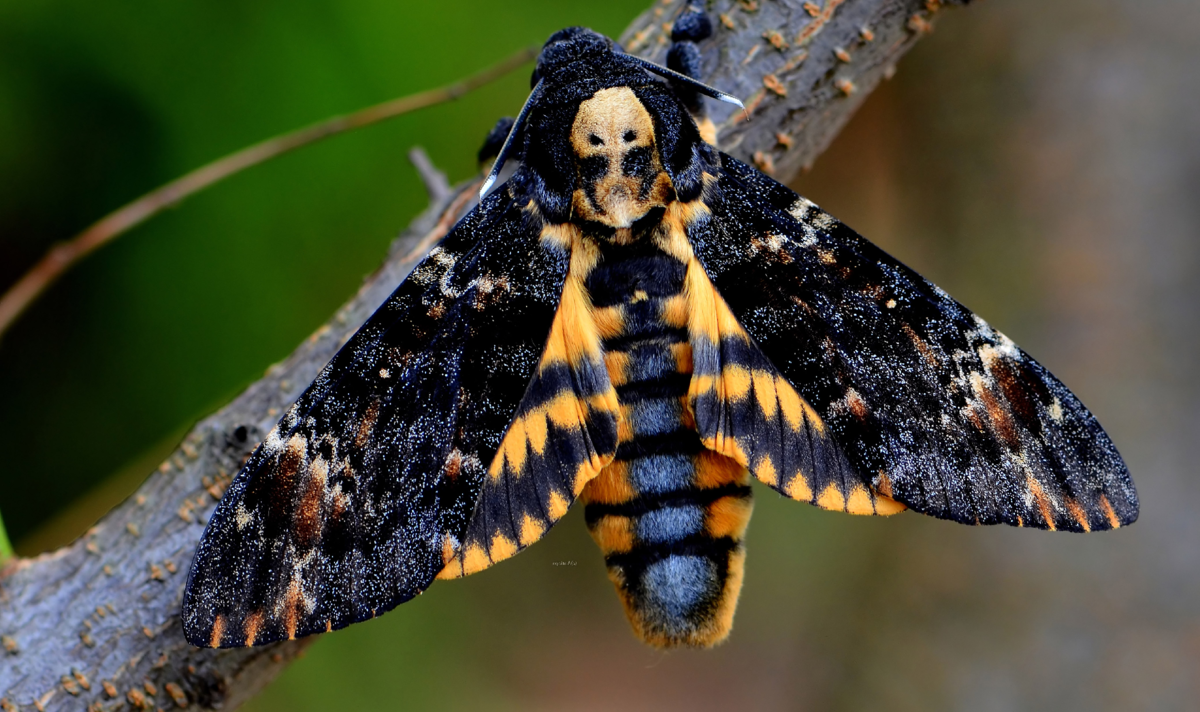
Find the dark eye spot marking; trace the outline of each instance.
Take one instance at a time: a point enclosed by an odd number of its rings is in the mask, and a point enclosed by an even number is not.
[[[600,137],[595,134],[589,134],[589,141],[591,145],[596,146],[603,145],[603,141]]]
[[[587,183],[592,183],[602,178],[608,173],[609,167],[609,162],[607,158],[603,156],[594,156],[583,159],[579,164],[580,174],[581,178]]]
[[[627,130],[623,136],[623,140],[627,143],[632,142],[636,140],[637,136],[636,132],[632,130]]]

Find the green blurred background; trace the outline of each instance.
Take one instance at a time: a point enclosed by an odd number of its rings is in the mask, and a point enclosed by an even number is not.
[[[1200,498],[1193,452],[1200,435],[1197,281],[1200,273],[1200,8],[1193,0],[996,0],[946,13],[796,188],[952,292],[1045,363],[1093,409],[1125,454],[1143,497],[1142,521],[1124,532],[1087,536],[961,527],[908,514],[880,521],[825,513],[759,490],[744,591],[733,638],[716,651],[659,653],[635,642],[577,512],[522,556],[466,580],[446,583],[378,620],[323,637],[249,708],[254,710],[397,709],[1190,709],[1200,697],[1200,528],[1190,506]],[[475,171],[475,150],[497,116],[516,113],[528,88],[525,70],[458,101],[323,143],[233,178],[116,241],[68,274],[0,342],[0,509],[20,552],[31,554],[71,539],[153,468],[192,423],[232,397],[327,319],[381,260],[389,241],[427,201],[405,152],[418,144],[456,181]],[[282,2],[26,0],[0,3],[0,286],[8,286],[50,246],[142,192],[220,155],[321,118],[459,79],[570,23],[616,35],[645,7],[645,0],[599,3],[462,1],[453,5],[369,0]]]

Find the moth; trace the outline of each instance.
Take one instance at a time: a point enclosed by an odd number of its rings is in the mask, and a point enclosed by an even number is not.
[[[636,635],[653,646],[712,646],[728,637],[741,588],[753,479],[792,499],[856,515],[891,515],[906,509],[971,525],[994,524],[1083,532],[1113,529],[1135,521],[1139,502],[1126,466],[1102,427],[1069,390],[1014,343],[939,289],[788,188],[716,149],[699,96],[737,101],[691,79],[708,20],[696,12],[679,19],[670,70],[626,54],[611,40],[584,28],[553,34],[537,60],[532,92],[498,154],[485,193],[507,159],[520,165],[459,222],[330,362],[247,461],[215,510],[196,552],[183,601],[183,630],[193,646],[247,647],[336,629],[376,616],[423,592],[434,580],[468,576],[536,543],[578,500]]]

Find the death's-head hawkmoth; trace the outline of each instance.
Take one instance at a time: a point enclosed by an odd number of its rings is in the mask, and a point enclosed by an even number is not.
[[[790,498],[854,514],[892,514],[906,509],[954,521],[1080,531],[1117,528],[1137,519],[1137,495],[1122,459],[1095,419],[1060,382],[1003,335],[937,288],[786,187],[716,149],[698,97],[729,98],[692,80],[696,40],[710,31],[706,19],[691,14],[678,25],[677,74],[623,53],[610,39],[577,27],[553,35],[539,57],[530,98],[500,147],[493,178],[505,160],[520,167],[461,220],[330,362],[244,465],[212,516],[196,555],[183,604],[183,630],[194,645],[220,647],[255,645],[336,629],[380,614],[424,591],[435,580],[478,572],[536,542],[579,499],[637,635],[655,646],[711,646],[728,636],[740,590],[753,478]]]

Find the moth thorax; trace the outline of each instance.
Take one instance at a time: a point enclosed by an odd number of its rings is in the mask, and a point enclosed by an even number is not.
[[[648,111],[629,87],[602,89],[580,104],[572,126],[571,143],[577,160],[578,186],[572,197],[572,211],[575,216],[616,228],[627,228],[654,208],[666,205],[672,197],[671,180],[662,168],[655,141],[653,121]]]

